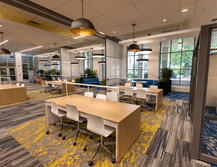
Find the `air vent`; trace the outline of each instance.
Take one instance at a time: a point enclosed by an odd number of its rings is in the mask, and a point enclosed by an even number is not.
[[[29,25],[34,26],[39,26],[41,24],[39,23],[31,20],[27,22]]]
[[[180,28],[176,28],[174,29],[170,29],[162,31],[161,33],[165,33],[177,31],[182,30]]]

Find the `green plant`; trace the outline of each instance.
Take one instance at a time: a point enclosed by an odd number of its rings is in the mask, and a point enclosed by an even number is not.
[[[160,79],[162,81],[169,81],[173,75],[174,74],[173,70],[172,70],[168,68],[163,68],[162,70],[161,68],[161,72]]]
[[[101,85],[106,85],[106,80],[102,80],[104,81],[101,81]]]
[[[41,74],[39,75],[43,75],[44,74],[44,70],[43,69],[39,69],[36,73]]]
[[[81,83],[81,77],[78,77],[74,79],[74,82],[77,83]]]
[[[96,78],[97,76],[97,71],[96,70],[86,69],[84,72],[84,77],[91,78]]]
[[[60,75],[60,71],[59,71],[55,69],[51,69],[50,71],[49,69],[49,73],[52,75]]]

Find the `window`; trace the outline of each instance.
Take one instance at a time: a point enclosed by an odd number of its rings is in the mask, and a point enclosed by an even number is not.
[[[92,67],[92,55],[90,51],[86,52],[81,53],[87,58],[84,60],[84,70],[88,69],[92,69],[93,65]]]
[[[138,62],[137,59],[140,58],[147,58],[148,60],[148,55],[135,55],[135,52],[128,52],[127,61],[127,78],[148,78],[148,63],[149,65],[148,61]]]
[[[10,77],[12,81],[15,80],[16,80],[15,69],[15,58],[14,54],[10,55],[0,55],[0,77]]]
[[[22,54],[22,63],[23,75],[23,79],[30,79],[29,76],[31,76],[33,73],[33,56],[28,54]]]
[[[195,44],[195,38],[193,37],[188,37],[186,38],[182,38],[170,40],[166,40],[161,42],[160,61],[160,69],[165,68],[169,68],[173,70],[174,74],[172,78],[172,84],[177,85],[190,85],[191,74],[192,60],[193,52]]]

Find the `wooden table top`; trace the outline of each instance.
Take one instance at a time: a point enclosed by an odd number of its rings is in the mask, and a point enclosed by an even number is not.
[[[109,121],[111,121],[117,123],[121,122],[125,118],[136,110],[140,108],[140,106],[139,105],[135,105],[123,103],[104,100],[93,98],[86,97],[81,95],[69,95],[71,96],[67,96],[56,98],[46,100],[46,102],[54,102],[58,105],[64,107],[67,105],[65,104],[70,104],[76,106],[80,112],[97,116]]]
[[[140,89],[141,91],[141,89],[147,91],[147,93],[159,93],[163,92],[163,89],[158,89],[144,88],[130,87],[132,90],[136,90],[135,91]],[[120,90],[124,90],[125,88],[129,88],[124,86],[119,86],[119,87]]]
[[[9,84],[3,84],[5,85],[0,85],[0,90],[10,89],[21,88],[25,88],[20,86]]]

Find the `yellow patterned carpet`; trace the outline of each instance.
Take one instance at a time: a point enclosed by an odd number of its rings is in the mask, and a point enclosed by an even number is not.
[[[87,163],[93,152],[95,147],[91,146],[89,147],[87,152],[83,152],[82,148],[86,144],[90,144],[92,145],[97,142],[98,138],[91,139],[84,135],[80,135],[77,141],[77,146],[72,145],[74,137],[68,138],[65,140],[60,139],[62,138],[57,137],[57,132],[55,128],[52,129],[55,130],[48,135],[45,134],[47,128],[45,117],[44,117],[25,123],[15,128],[9,130],[12,136],[19,142],[34,156],[45,166],[57,167],[86,167],[89,165]],[[157,130],[160,125],[166,111],[165,109],[162,109],[157,112],[142,112],[141,134],[137,140],[131,148],[124,157],[120,163],[112,164],[109,156],[102,152],[95,157],[94,162],[94,166],[99,167],[135,167],[139,166],[146,151],[149,145]],[[63,128],[65,129],[63,133],[71,132],[71,128]],[[110,149],[114,149],[113,147]]]

